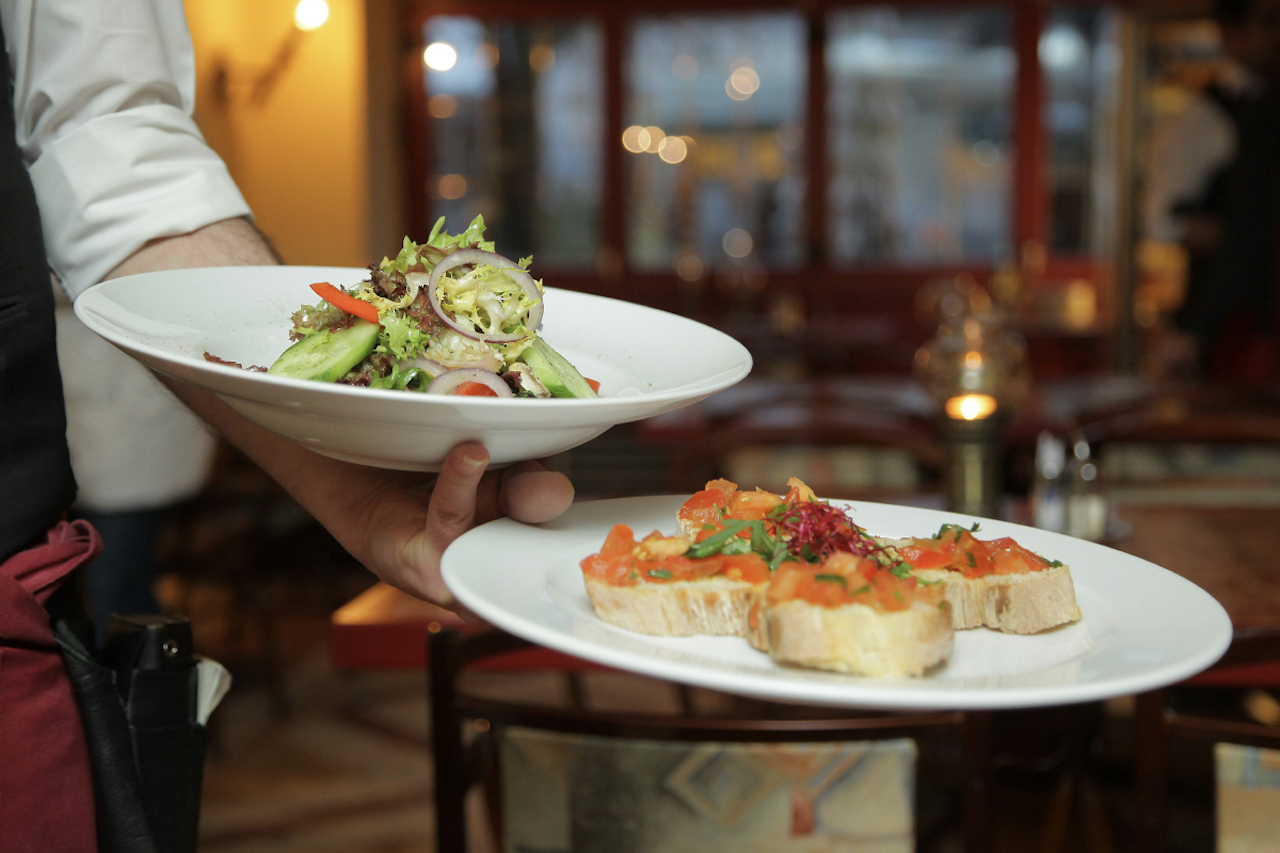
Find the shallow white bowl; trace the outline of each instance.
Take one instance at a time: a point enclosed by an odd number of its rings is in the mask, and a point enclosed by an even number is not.
[[[697,402],[743,379],[751,369],[750,353],[731,337],[687,318],[613,299],[548,288],[542,336],[585,375],[601,382],[601,398],[590,400],[540,400],[441,396],[353,387],[272,376],[206,362],[203,352],[243,364],[269,366],[289,344],[290,315],[302,305],[319,301],[308,285],[321,280],[348,287],[366,279],[367,269],[283,266],[192,269],[143,274],[103,282],[76,299],[75,312],[91,330],[158,372],[213,391],[244,417],[330,457],[379,467],[435,471],[451,447],[465,440],[480,440],[488,449],[494,467],[542,457],[578,446],[615,425],[661,414]]]

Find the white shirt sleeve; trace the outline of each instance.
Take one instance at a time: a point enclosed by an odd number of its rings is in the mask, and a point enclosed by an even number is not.
[[[1208,96],[1200,94],[1181,112],[1163,122],[1154,133],[1147,183],[1145,210],[1146,238],[1165,242],[1177,242],[1181,237],[1181,224],[1173,211],[1177,205],[1198,200],[1206,191],[1213,176],[1235,156],[1236,141],[1234,128],[1230,120]]]
[[[187,233],[222,219],[251,215],[249,208],[218,155],[208,147],[193,120],[195,81],[192,47],[181,0],[0,0],[0,10],[13,77],[16,134],[37,195],[49,263],[73,299],[150,240]]]

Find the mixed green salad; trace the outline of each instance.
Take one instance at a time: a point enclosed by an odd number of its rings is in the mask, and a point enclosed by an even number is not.
[[[444,217],[437,221],[427,241],[419,245],[406,237],[398,255],[371,268],[370,279],[348,290],[324,282],[311,285],[322,301],[304,306],[293,314],[292,344],[267,370],[268,374],[366,387],[438,394],[505,397],[595,398],[596,386],[538,336],[543,314],[543,286],[528,273],[531,257],[515,262],[495,253],[493,243],[484,239],[484,218],[478,215],[465,231],[453,237],[443,230]]]

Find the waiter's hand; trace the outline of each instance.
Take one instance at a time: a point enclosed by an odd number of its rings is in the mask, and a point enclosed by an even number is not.
[[[471,527],[505,515],[525,523],[540,523],[557,517],[573,502],[574,488],[564,475],[529,461],[501,471],[487,472],[488,453],[480,444],[468,443],[454,448],[446,458],[439,476],[407,472],[370,471],[370,490],[357,511],[362,537],[345,546],[381,579],[412,595],[450,607],[453,599],[440,577],[440,559],[446,547]]]

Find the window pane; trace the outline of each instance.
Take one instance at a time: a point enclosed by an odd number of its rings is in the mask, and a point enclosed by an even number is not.
[[[435,163],[426,188],[433,216],[445,215],[449,229],[458,231],[477,214],[483,214],[500,252],[514,258],[534,254],[540,268],[593,266],[600,243],[599,231],[603,135],[602,38],[598,25],[586,22],[524,23],[483,22],[469,17],[434,17],[426,23],[423,61]]]
[[[831,255],[838,262],[862,264],[921,264],[996,261],[1009,255],[1012,98],[1016,62],[1011,40],[1011,20],[1007,9],[971,7],[962,10],[870,7],[831,14],[827,60],[830,82],[830,153],[833,170],[829,194]]]
[[[803,132],[806,74],[804,20],[795,13],[650,18],[637,21],[630,33],[625,134],[620,142],[628,149],[628,257],[637,268],[677,270],[686,279],[697,279],[707,266],[755,267],[799,264],[804,253],[801,230],[804,181]]]
[[[1113,12],[1095,7],[1064,7],[1051,10],[1039,46],[1039,56],[1046,80],[1047,94],[1044,119],[1049,134],[1051,205],[1050,247],[1054,252],[1101,255],[1110,252],[1116,225],[1114,214],[1118,207],[1116,126],[1119,90],[1118,16]]]

